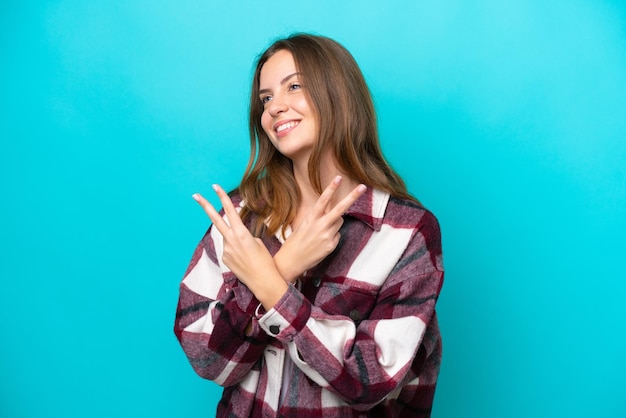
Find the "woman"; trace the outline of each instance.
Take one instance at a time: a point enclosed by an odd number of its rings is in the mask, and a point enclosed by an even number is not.
[[[258,60],[253,80],[250,108],[251,155],[249,164],[239,188],[229,196],[218,185],[213,186],[224,208],[221,215],[199,194],[193,195],[214,223],[197,247],[181,285],[175,332],[196,373],[225,387],[216,416],[220,417],[429,417],[441,359],[441,340],[434,308],[443,280],[440,234],[436,218],[409,195],[401,179],[384,160],[380,149],[372,100],[361,71],[348,51],[336,42],[324,37],[302,34],[276,41]]]

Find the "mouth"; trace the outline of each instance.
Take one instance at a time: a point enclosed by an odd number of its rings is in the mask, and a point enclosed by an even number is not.
[[[296,120],[292,121],[290,121],[276,125],[274,129],[277,134],[285,133],[290,130],[297,126],[300,122]]]

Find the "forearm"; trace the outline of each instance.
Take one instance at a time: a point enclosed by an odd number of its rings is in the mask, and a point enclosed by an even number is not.
[[[367,308],[360,310],[359,306],[368,304],[360,292],[340,297],[347,308],[336,307],[331,313],[313,305],[298,291],[293,287],[274,308],[260,319],[260,326],[286,345],[295,364],[312,380],[321,386],[335,393],[345,401],[359,408],[371,407],[402,385],[410,371],[417,352],[424,343],[423,338],[433,312],[436,299],[436,290],[443,274],[437,271],[418,277],[413,277],[414,284],[410,286],[397,285],[390,289],[381,291],[372,311]]]
[[[261,355],[268,338],[265,332],[258,327],[258,323],[247,329],[253,318],[255,309],[259,302],[245,286],[241,285],[232,273],[224,270],[217,255],[221,252],[221,239],[214,229],[210,229],[196,248],[181,284],[174,330],[190,362],[198,374],[208,379],[216,380],[219,376],[223,376],[218,383],[223,384],[243,378],[251,366]],[[237,364],[227,374],[222,372],[233,364]]]
[[[275,305],[283,296],[287,291],[289,286],[285,279],[276,271],[272,274],[266,275],[261,278],[249,282],[248,286],[255,296],[267,311],[273,308]]]
[[[274,260],[276,267],[278,271],[285,281],[289,283],[293,283],[305,272],[305,268],[301,266],[298,266],[296,262],[297,258],[293,255],[288,254],[288,250],[283,246],[274,256]]]
[[[221,385],[227,386],[236,383],[245,377],[253,365],[262,355],[268,340],[267,334],[261,329],[250,313],[243,310],[238,304],[233,291],[229,292],[223,300],[210,301],[198,300],[198,295],[192,294],[181,285],[181,297],[177,313],[175,329],[179,341],[193,368],[201,377],[212,380]],[[255,303],[251,301],[250,306]]]

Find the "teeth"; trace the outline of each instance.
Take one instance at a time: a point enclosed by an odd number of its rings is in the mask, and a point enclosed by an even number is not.
[[[293,121],[281,125],[276,128],[276,131],[277,133],[293,127],[297,125],[300,122],[294,121]]]

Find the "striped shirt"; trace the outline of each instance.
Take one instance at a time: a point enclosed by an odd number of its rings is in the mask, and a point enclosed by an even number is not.
[[[412,201],[397,199],[377,190],[368,189],[345,214],[338,247],[317,266],[306,272],[297,285],[290,285],[285,295],[267,312],[259,308],[259,302],[222,262],[223,239],[217,228],[210,228],[197,247],[181,284],[174,331],[193,368],[199,375],[225,387],[217,409],[217,417],[430,417],[441,357],[441,339],[434,307],[444,279],[439,225],[433,214]],[[275,254],[284,241],[279,235],[262,238],[270,253]],[[241,204],[240,199],[233,197],[235,205]]]

